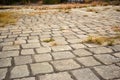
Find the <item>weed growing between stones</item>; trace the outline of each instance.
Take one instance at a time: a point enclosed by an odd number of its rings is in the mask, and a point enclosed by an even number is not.
[[[47,43],[55,41],[53,38],[49,38],[51,39],[46,39],[42,41]]]

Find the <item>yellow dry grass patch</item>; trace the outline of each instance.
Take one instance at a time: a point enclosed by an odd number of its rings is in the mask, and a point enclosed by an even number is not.
[[[18,15],[17,15],[13,12],[0,12],[0,27],[3,27],[8,24],[15,24],[18,19]]]

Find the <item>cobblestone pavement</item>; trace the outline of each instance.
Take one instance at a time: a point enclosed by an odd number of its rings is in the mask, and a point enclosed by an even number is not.
[[[50,12],[46,14],[39,15],[37,14],[34,16],[25,16],[18,21],[16,25],[10,25],[3,28],[0,28],[0,80],[120,80],[120,45],[108,46],[103,46],[92,44],[82,43],[82,40],[86,38],[89,34],[102,35],[113,35],[116,33],[111,30],[111,26],[120,25],[120,12],[116,10],[116,8],[120,8],[119,6],[108,6],[104,7],[93,7],[99,12],[87,12],[87,8],[76,9],[72,9],[69,13],[60,12],[56,13],[52,13],[55,11]]]

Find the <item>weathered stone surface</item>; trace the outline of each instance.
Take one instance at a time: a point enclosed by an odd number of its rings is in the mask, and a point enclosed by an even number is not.
[[[19,50],[20,48],[20,46],[18,45],[14,45],[10,46],[3,46],[3,51],[8,50]]]
[[[11,78],[17,78],[22,77],[29,76],[29,72],[27,66],[26,65],[22,65],[20,66],[16,66],[11,70],[10,75],[11,73]]]
[[[104,79],[108,79],[119,78],[120,76],[120,67],[113,65],[109,65],[107,66],[98,66],[94,68]]]
[[[61,73],[48,74],[41,76],[39,76],[39,80],[73,80],[70,75],[66,72],[59,72]]]
[[[2,51],[4,52],[0,52],[0,58],[12,57],[17,56],[19,55],[19,51]]]
[[[31,56],[17,56],[19,57],[14,57],[15,66],[16,65],[20,65],[25,64],[32,63],[32,59]]]
[[[96,58],[105,64],[111,64],[115,62],[119,62],[120,60],[120,58],[116,58],[113,56],[108,54],[105,54],[101,55],[94,55]]]
[[[0,80],[1,80],[5,79],[7,71],[7,69],[5,67],[4,69],[0,69]]]
[[[78,56],[80,57],[83,56],[89,56],[93,54],[88,51],[84,49],[76,49],[78,50],[74,50],[73,53]]]
[[[88,49],[96,54],[109,53],[113,52],[112,49],[104,47],[99,47],[95,48],[90,48]]]
[[[86,68],[87,69],[81,69],[72,71],[72,74],[75,76],[77,80],[100,80],[90,69]]]
[[[120,45],[116,45],[111,47],[109,47],[116,51],[120,51]]]
[[[115,56],[120,58],[120,52],[113,54]]]
[[[27,77],[27,78],[15,79],[13,80],[35,80],[35,77]]]
[[[94,59],[94,58],[90,56],[91,57],[85,57],[77,58],[78,62],[79,62],[86,66],[91,66],[100,65],[100,63]]]
[[[51,62],[56,69],[56,70],[61,71],[74,69],[82,67],[73,60],[71,59],[68,60],[63,60],[55,61]]]
[[[65,52],[56,52],[52,53],[52,54],[55,60],[56,59],[64,59],[71,58],[75,57],[72,53],[68,51],[63,51]]]
[[[32,49],[22,49],[21,52],[22,55],[26,55],[35,54],[34,50]]]
[[[37,53],[46,53],[51,52],[51,48],[49,47],[39,47],[41,48],[36,48]]]
[[[24,48],[39,48],[40,47],[40,43],[31,43],[27,44],[23,44],[21,45],[23,49]]]
[[[40,63],[30,64],[33,76],[34,75],[39,74],[43,74],[53,72],[53,68],[52,67],[49,63],[45,62],[47,63]]]
[[[67,45],[63,45],[61,46],[53,46],[52,49],[54,51],[62,51],[67,50],[71,50],[71,47]]]
[[[39,55],[34,55],[34,58],[36,62],[39,62],[48,61],[52,60],[52,56],[49,54],[41,54]]]
[[[11,60],[13,59],[9,58],[2,58],[4,59],[0,59],[0,67],[6,67],[11,66]]]
[[[72,44],[71,47],[75,49],[84,48],[86,48],[86,46],[82,44]]]

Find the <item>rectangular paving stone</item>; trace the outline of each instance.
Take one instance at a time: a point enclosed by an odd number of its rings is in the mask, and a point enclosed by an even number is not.
[[[40,54],[38,55],[34,55],[34,58],[36,62],[39,62],[48,61],[52,60],[52,56],[49,54]]]
[[[109,65],[107,66],[100,66],[94,67],[94,68],[100,76],[104,77],[103,78],[108,80],[108,79],[112,80],[114,78],[119,78],[120,76],[120,67],[113,65]]]
[[[75,60],[69,59],[67,60],[63,60],[53,61],[51,62],[56,69],[57,71],[61,71],[75,69],[82,67],[74,61]]]
[[[79,43],[83,40],[79,39],[71,39],[67,40],[69,43]]]
[[[113,52],[112,49],[104,47],[97,47],[95,48],[89,48],[90,51],[95,53],[96,54],[109,53]]]
[[[27,77],[27,78],[15,79],[13,80],[35,80],[35,77]]]
[[[39,47],[41,48],[37,48],[35,49],[37,53],[46,53],[51,52],[51,48],[49,47]]]
[[[20,46],[18,45],[12,45],[8,46],[3,46],[3,51],[8,50],[19,50],[20,48]]]
[[[63,45],[59,46],[53,46],[52,49],[54,51],[63,51],[68,50],[72,50],[72,48],[70,46],[66,45]]]
[[[50,54],[52,54],[54,59],[66,59],[75,57],[72,53],[68,51],[63,51],[65,52],[55,52]]]
[[[71,71],[73,75],[74,75],[77,80],[100,80],[90,69],[86,68],[84,69],[80,69],[72,71]]]
[[[86,46],[82,44],[71,44],[71,47],[75,49],[84,48],[86,48]]]
[[[101,55],[94,55],[96,58],[105,64],[111,64],[117,62],[119,62],[120,60],[120,58],[116,58],[113,56],[108,54],[105,54]]]
[[[91,57],[85,57],[77,58],[77,61],[81,63],[86,66],[91,66],[100,65],[102,63],[100,63],[94,59],[94,58],[90,56]]]
[[[60,72],[58,73],[48,74],[41,76],[39,76],[39,80],[73,80],[70,75],[66,72]]]
[[[7,72],[7,68],[3,68],[5,69],[0,69],[0,80],[1,80],[5,79]]]
[[[74,50],[73,53],[78,56],[80,57],[84,56],[88,56],[92,55],[92,53],[84,49],[76,49],[78,50]]]
[[[22,49],[21,52],[22,55],[26,55],[35,54],[34,50],[32,49]]]
[[[53,68],[52,67],[49,63],[45,62],[46,63],[40,63],[30,64],[30,65],[32,72],[33,75],[40,74],[50,73],[53,72]]]
[[[23,49],[24,48],[39,48],[40,47],[40,43],[31,43],[27,44],[23,44],[21,45]]]
[[[0,58],[12,57],[17,56],[19,55],[19,51],[17,50],[15,51],[6,51],[0,52]]]
[[[19,57],[14,57],[15,66],[16,65],[20,65],[25,64],[32,63],[32,59],[31,56],[17,56]]]
[[[115,51],[120,51],[120,45],[117,45],[109,47]]]
[[[11,66],[11,62],[12,58],[2,58],[4,59],[0,59],[0,67],[6,67]]]
[[[13,78],[17,78],[29,76],[29,71],[27,65],[20,65],[22,66],[17,66],[13,67],[13,68],[10,73],[12,75],[9,77]]]

